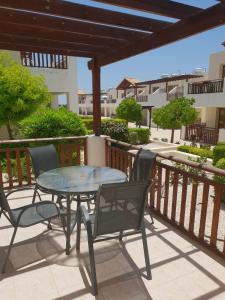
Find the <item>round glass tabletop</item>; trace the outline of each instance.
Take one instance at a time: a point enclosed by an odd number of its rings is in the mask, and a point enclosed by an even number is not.
[[[54,193],[67,193],[72,194],[87,193],[96,192],[101,184],[113,183],[120,182],[125,182],[127,178],[125,173],[121,171],[107,167],[78,166],[73,166],[69,167],[64,167],[55,169],[42,173],[37,179],[37,185],[41,188],[47,191]]]

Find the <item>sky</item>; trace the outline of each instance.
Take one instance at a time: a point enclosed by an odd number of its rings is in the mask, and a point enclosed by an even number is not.
[[[225,51],[225,47],[220,44],[225,40],[225,26],[222,26],[215,29],[185,39],[151,51],[143,53],[131,58],[117,62],[101,68],[101,86],[103,90],[112,87],[116,87],[124,77],[134,77],[142,81],[160,78],[161,74],[171,74],[192,73],[195,68],[204,68],[208,69],[209,58],[210,54],[221,51]],[[91,89],[91,73],[86,66],[89,59],[81,58],[77,58],[78,84],[78,88],[90,93]],[[176,0],[179,2],[204,8],[206,8],[217,3],[215,0]],[[128,13],[137,14],[134,11],[126,9],[120,9],[112,6],[96,3],[98,2],[75,0],[70,2],[86,4],[115,10]],[[156,18],[166,20],[170,20],[172,19],[144,13],[138,13],[138,15]]]

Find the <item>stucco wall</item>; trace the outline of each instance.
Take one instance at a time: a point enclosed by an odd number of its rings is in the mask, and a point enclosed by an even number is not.
[[[218,112],[217,108],[213,107],[205,107],[201,109],[200,118],[201,116],[201,121],[202,123],[206,123],[207,128],[208,127],[217,128]]]
[[[167,104],[166,95],[167,94],[162,93],[164,94],[154,94],[148,95],[148,104],[153,106],[156,107],[160,107],[166,104]]]
[[[214,53],[210,55],[209,66],[209,70],[208,74],[209,80],[213,80],[218,79],[222,77],[222,66],[225,65],[225,51],[222,52]]]
[[[71,111],[78,112],[78,99],[77,90],[78,92],[77,83],[76,60],[76,58],[72,57],[68,57],[68,69],[62,69],[40,68],[36,68],[28,67],[32,74],[38,75],[42,74],[45,78],[46,85],[47,85],[50,93],[59,94],[68,94],[68,107]],[[20,63],[20,52],[10,51],[15,60]]]

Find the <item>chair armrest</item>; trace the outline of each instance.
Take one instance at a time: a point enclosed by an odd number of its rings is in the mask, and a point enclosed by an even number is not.
[[[5,196],[7,199],[8,197],[9,196],[14,193],[19,192],[26,190],[34,190],[34,188],[26,187],[22,188],[17,188],[19,189],[9,191]]]
[[[39,206],[48,204],[55,207],[57,214],[56,212],[55,216],[59,216],[63,213],[60,213],[60,210],[56,204],[50,201],[41,201],[43,202],[29,204],[29,205],[24,206],[18,216],[16,224],[19,225],[20,220],[24,213],[29,209],[35,207],[37,210],[38,206]],[[49,217],[45,218],[43,216],[43,220],[47,220],[48,218]]]
[[[82,205],[80,208],[81,212],[81,216],[83,220],[86,225],[89,224],[91,224],[91,220],[88,212],[85,206]]]

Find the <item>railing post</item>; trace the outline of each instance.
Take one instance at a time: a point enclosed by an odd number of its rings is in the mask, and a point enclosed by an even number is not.
[[[92,135],[87,137],[87,164],[93,166],[106,166],[106,157],[105,144],[105,140],[106,136],[96,136]]]

